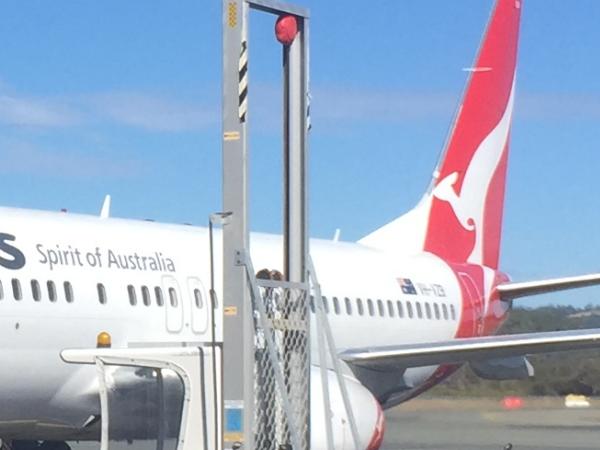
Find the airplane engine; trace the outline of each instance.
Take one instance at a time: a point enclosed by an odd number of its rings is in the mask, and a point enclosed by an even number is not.
[[[346,386],[350,402],[356,423],[362,449],[369,450],[377,450],[381,446],[384,432],[384,416],[381,407],[369,390],[353,379],[346,377]],[[352,433],[335,373],[328,369],[327,374],[331,403],[332,426],[334,445],[335,450],[354,450]],[[314,365],[311,369],[311,450],[327,450],[327,443],[323,396],[320,369]]]

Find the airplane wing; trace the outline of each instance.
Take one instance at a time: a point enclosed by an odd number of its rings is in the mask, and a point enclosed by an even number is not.
[[[596,285],[600,285],[600,273],[577,276],[524,282],[515,282],[500,284],[496,288],[499,293],[500,297],[503,301],[509,301],[517,298],[564,290],[591,286]]]
[[[529,354],[596,348],[600,347],[600,329],[589,329],[552,332],[531,333],[499,336],[490,336],[478,338],[465,338],[446,341],[405,345],[350,349],[340,352],[340,358],[351,366],[355,366],[377,370],[401,369],[442,364],[448,364],[504,358]]]

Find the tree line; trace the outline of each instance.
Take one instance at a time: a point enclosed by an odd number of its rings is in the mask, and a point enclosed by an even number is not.
[[[507,395],[538,396],[563,396],[569,394],[580,394],[589,396],[600,395],[600,347],[598,350],[568,351],[549,354],[532,355],[528,357],[535,370],[535,376],[524,380],[496,381],[480,379],[471,369],[468,364],[463,365],[455,374],[430,391],[430,396],[503,396]],[[600,328],[600,310],[590,306],[580,309],[570,306],[549,306],[534,309],[520,308],[513,309],[498,334],[509,334],[595,328]]]

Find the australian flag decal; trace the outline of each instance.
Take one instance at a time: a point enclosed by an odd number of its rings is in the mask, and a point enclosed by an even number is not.
[[[407,278],[398,278],[398,281],[400,285],[401,289],[404,294],[414,295],[418,294],[411,280]]]

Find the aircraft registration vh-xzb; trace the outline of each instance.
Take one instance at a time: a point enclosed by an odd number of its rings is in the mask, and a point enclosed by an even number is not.
[[[426,391],[467,361],[481,377],[500,379],[527,377],[533,371],[524,354],[597,347],[600,329],[501,336],[494,335],[518,297],[600,283],[599,275],[512,284],[498,266],[509,139],[515,94],[516,59],[522,1],[497,0],[469,78],[468,85],[445,148],[426,193],[414,209],[354,243],[311,240],[310,246],[334,337],[343,360],[362,445],[370,450],[380,447],[385,426],[382,411]],[[193,341],[209,327],[206,288],[210,275],[208,230],[202,228],[48,212],[3,208],[0,235],[0,335],[3,345],[3,363],[0,372],[0,437],[16,450],[41,446],[48,450],[65,447],[65,440],[98,440],[99,393],[88,368],[63,363],[59,351],[95,342],[99,329],[111,332],[114,348],[153,342]],[[263,234],[251,234],[252,256],[256,268],[278,269],[281,252],[281,237]],[[312,449],[325,448],[321,394],[314,376],[311,431]],[[340,399],[333,402],[335,449],[352,448]],[[139,436],[136,420],[124,420],[113,424],[121,437]]]

